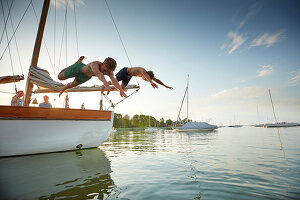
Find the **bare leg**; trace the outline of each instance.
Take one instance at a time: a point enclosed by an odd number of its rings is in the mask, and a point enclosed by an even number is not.
[[[75,64],[77,63],[81,63],[84,58],[84,56],[81,56],[75,63],[64,69],[58,74],[58,79],[61,80],[65,80],[68,78],[64,77],[64,72]]]
[[[78,84],[76,80],[74,78],[74,81],[67,84],[60,89],[59,96],[60,97],[63,92],[68,89],[78,86]]]

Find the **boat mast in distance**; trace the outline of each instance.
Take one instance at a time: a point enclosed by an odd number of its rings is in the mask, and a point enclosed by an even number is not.
[[[273,111],[274,119],[275,119],[275,123],[278,123],[277,120],[275,113],[274,107],[271,95],[270,90],[271,89],[268,90],[270,98]]]

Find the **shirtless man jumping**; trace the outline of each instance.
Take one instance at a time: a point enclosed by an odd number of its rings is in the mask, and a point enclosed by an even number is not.
[[[158,88],[157,84],[154,83],[153,81],[154,81],[159,84],[169,89],[173,89],[173,88],[166,85],[161,81],[158,79],[154,77],[154,73],[151,71],[146,71],[144,68],[140,67],[134,67],[130,68],[124,67],[116,74],[116,78],[118,81],[122,81],[122,82],[121,86],[123,90],[128,84],[132,77],[133,76],[140,77],[144,80],[150,82],[151,86],[154,88]],[[102,87],[102,91],[104,91],[104,87]],[[111,84],[111,82],[108,83]],[[109,91],[108,92],[109,94]]]
[[[82,63],[84,56],[81,56],[76,63],[62,70],[58,75],[58,79],[61,80],[65,80],[69,78],[75,77],[74,81],[65,85],[65,86],[60,89],[59,96],[66,90],[77,86],[89,80],[92,76],[96,76],[99,80],[103,82],[104,87],[109,91],[112,90],[105,78],[104,75],[108,75],[111,79],[110,83],[111,83],[120,91],[120,95],[127,98],[127,96],[123,90],[114,76],[113,72],[115,69],[117,65],[116,61],[112,58],[109,57],[105,59],[103,63],[98,61],[95,61],[90,63],[86,65]]]

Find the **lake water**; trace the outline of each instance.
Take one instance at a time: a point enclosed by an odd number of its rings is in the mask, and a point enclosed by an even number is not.
[[[202,133],[193,132],[183,133],[168,131],[159,131],[155,133],[146,133],[142,131],[120,131],[113,135],[99,148],[77,151],[18,157],[0,159],[0,199],[135,199],[210,199],[214,200],[221,199],[273,199],[300,199],[300,127],[272,129],[248,127],[240,128],[219,128],[216,132]]]

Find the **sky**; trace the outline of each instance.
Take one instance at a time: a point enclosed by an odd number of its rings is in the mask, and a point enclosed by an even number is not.
[[[130,84],[140,84],[141,90],[115,107],[115,112],[132,116],[136,114],[149,114],[157,118],[176,120],[187,83],[187,77],[189,73],[189,118],[196,121],[203,121],[220,125],[265,123],[274,121],[268,89],[271,90],[275,110],[278,121],[300,122],[300,2],[296,0],[266,0],[262,1],[218,0],[203,1],[193,0],[107,0],[132,65],[129,62],[104,0],[51,0],[38,66],[49,71],[53,79],[57,80],[56,76],[63,68],[74,63],[81,54],[85,56],[84,64],[97,60],[102,61],[107,57],[113,57],[118,63],[115,74],[124,67],[133,67],[140,66],[153,71],[156,77],[174,90],[170,90],[161,86],[157,89],[153,89],[150,84],[139,78],[132,78]],[[0,76],[15,74],[23,74],[27,76],[38,26],[34,11],[39,19],[43,1],[33,0],[15,34],[17,45],[14,38],[10,44],[10,48],[14,73],[12,69],[9,51],[4,51],[8,41],[12,36],[13,30],[11,24],[16,27],[29,4],[30,0],[14,1],[12,7],[7,26],[7,38],[4,26],[8,13],[11,0],[3,0],[3,9],[0,15],[0,33],[4,35],[0,45],[1,58],[0,63]],[[83,102],[88,109],[99,109],[100,92],[69,94],[71,108],[79,108]],[[14,91],[14,84],[0,85],[0,105],[9,105]],[[63,98],[50,94],[50,101],[56,107],[63,107]],[[102,85],[97,78],[93,78],[83,85]],[[114,103],[122,99],[117,92],[109,95]],[[186,100],[179,116],[184,119],[187,115]],[[16,84],[17,89],[25,90],[26,80]],[[43,93],[32,97],[42,102]],[[64,30],[65,17],[67,16],[66,25]],[[105,101],[105,108],[110,105]]]

